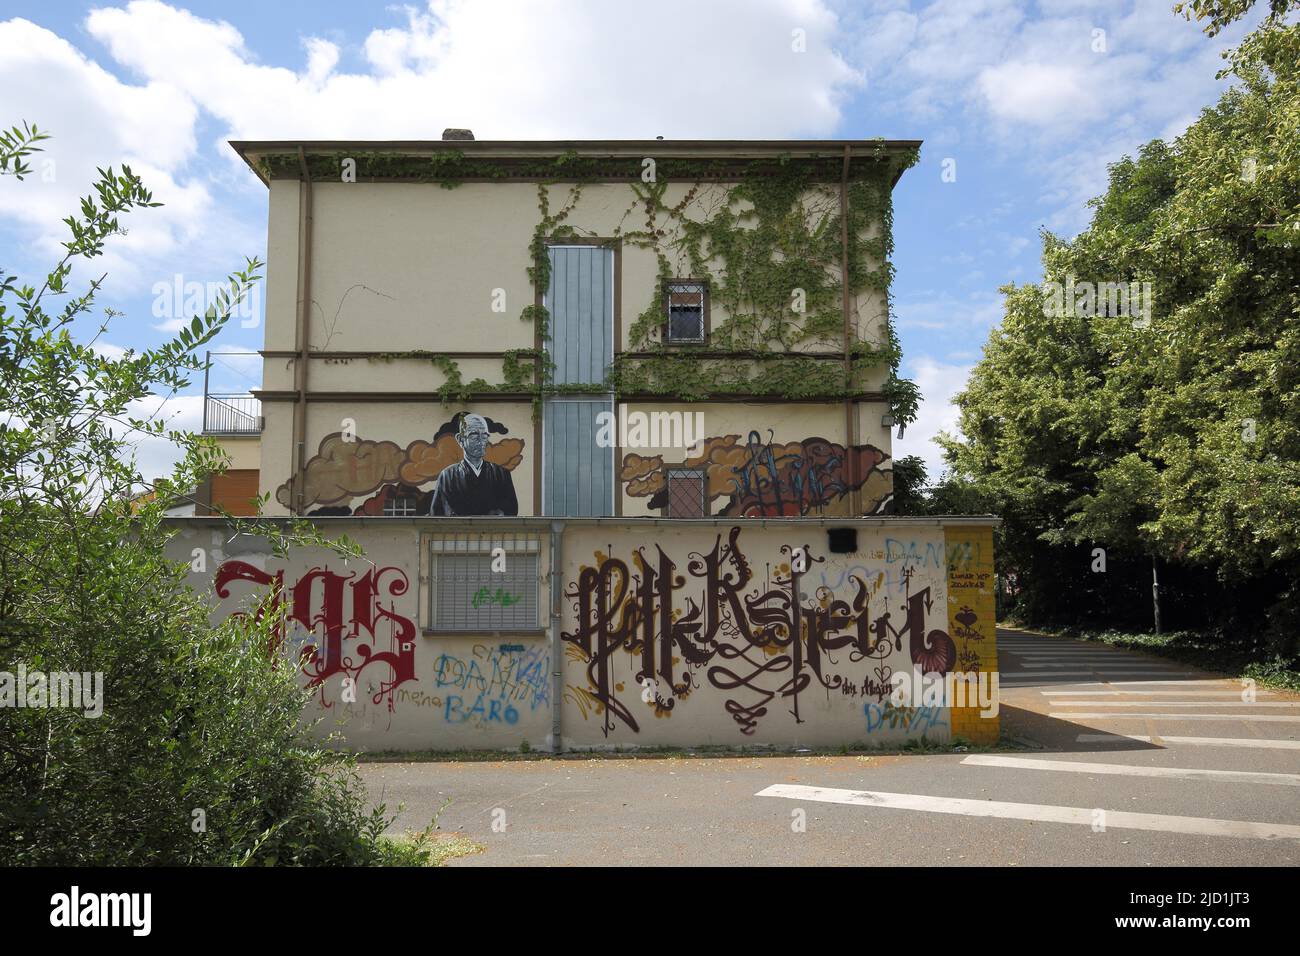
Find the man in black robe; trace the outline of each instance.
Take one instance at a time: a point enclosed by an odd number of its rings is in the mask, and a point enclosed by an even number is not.
[[[464,454],[463,460],[447,467],[439,475],[431,500],[430,516],[470,516],[493,515],[517,516],[518,504],[511,474],[508,470],[484,459],[489,439],[487,420],[480,415],[464,414],[461,418],[456,438]]]

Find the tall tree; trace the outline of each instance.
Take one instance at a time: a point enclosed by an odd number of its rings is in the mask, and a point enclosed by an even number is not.
[[[995,497],[1004,517],[1004,560],[1018,565],[1036,615],[1061,607],[1060,585],[1069,580],[1093,603],[1118,600],[1132,616],[1150,578],[1150,562],[1182,572],[1189,588],[1205,573],[1217,574],[1223,598],[1204,613],[1248,619],[1271,613],[1279,635],[1300,605],[1300,383],[1300,26],[1270,21],[1230,53],[1234,86],[1173,143],[1154,142],[1111,168],[1109,190],[1093,202],[1092,224],[1072,241],[1043,235],[1044,286],[1005,287],[1005,316],[960,398],[962,439],[947,446],[956,470]],[[1123,576],[1091,570],[1097,547],[1122,560]]]

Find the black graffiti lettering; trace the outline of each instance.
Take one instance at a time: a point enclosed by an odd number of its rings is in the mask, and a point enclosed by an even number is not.
[[[927,671],[947,672],[956,662],[956,650],[945,631],[925,628],[932,605],[930,588],[910,593],[910,574],[903,575],[908,594],[898,609],[906,613],[902,634],[894,628],[884,603],[874,608],[867,583],[855,575],[852,601],[840,599],[824,586],[807,602],[801,592],[802,563],[791,560],[798,550],[812,565],[826,559],[812,556],[810,545],[781,547],[786,562],[760,587],[739,542],[741,528],[732,527],[725,540],[718,534],[710,551],[689,553],[685,576],[658,545],[651,559],[639,548],[633,555],[635,571],[618,558],[604,557],[597,567],[584,567],[566,593],[576,613],[576,630],[561,635],[585,660],[589,688],[582,692],[602,706],[605,736],[620,723],[637,733],[640,725],[618,691],[610,666],[613,655],[621,651],[638,660],[634,688],[654,686],[653,704],[661,712],[671,712],[677,701],[691,693],[700,670],[709,686],[729,694],[723,705],[743,734],[752,734],[776,698],[787,699],[796,722],[801,722],[800,695],[816,681],[827,692],[883,698],[889,693],[891,670],[885,660],[907,639],[912,661]],[[849,663],[875,662],[874,669],[856,682],[830,670],[837,666],[836,653],[846,649]],[[685,594],[689,583],[697,584],[694,593]]]

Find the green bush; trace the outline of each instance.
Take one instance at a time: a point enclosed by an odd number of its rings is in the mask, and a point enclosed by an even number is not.
[[[0,861],[36,865],[241,864],[376,864],[404,858],[381,835],[387,822],[382,809],[371,810],[350,761],[309,742],[300,721],[305,697],[294,662],[270,652],[278,618],[272,612],[210,624],[208,596],[185,586],[187,566],[167,560],[165,509],[224,463],[215,445],[190,433],[166,433],[183,456],[170,478],[147,482],[133,463],[132,441],[140,436],[165,436],[162,424],[132,417],[131,407],[147,399],[151,406],[189,385],[189,375],[204,368],[197,351],[220,330],[257,277],[258,261],[235,274],[215,305],[160,348],[109,359],[71,338],[73,323],[91,311],[100,282],[81,295],[69,295],[65,284],[75,260],[93,259],[119,228],[118,215],[155,204],[134,173],[106,170],[70,225],[64,256],[38,288],[0,272],[0,672],[103,674],[102,715],[88,717],[80,707],[0,706]],[[0,134],[0,176],[27,173],[23,157],[38,150],[42,135],[28,125]],[[291,546],[329,547],[355,555],[346,538],[327,543],[311,527],[296,525],[284,533],[252,523],[281,555]],[[59,296],[64,305],[47,313],[45,301]],[[0,692],[17,695],[11,679]]]

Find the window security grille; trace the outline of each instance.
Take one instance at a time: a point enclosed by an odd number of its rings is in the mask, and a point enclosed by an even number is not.
[[[693,469],[669,469],[667,473],[667,491],[668,495],[667,516],[671,518],[683,518],[702,517],[706,515],[705,498],[706,479],[704,471]]]
[[[404,517],[417,515],[416,499],[409,496],[397,496],[384,501],[383,516],[395,516]]]
[[[543,590],[540,564],[541,536],[528,534],[462,535],[436,535],[431,544],[430,581],[430,622],[433,630],[448,632],[533,632],[541,629],[540,603]],[[505,570],[493,571],[493,564],[501,565],[501,555],[493,556],[496,548],[503,549]]]
[[[667,327],[667,338],[670,343],[703,343],[705,339],[705,285],[701,282],[669,282],[666,287]]]

